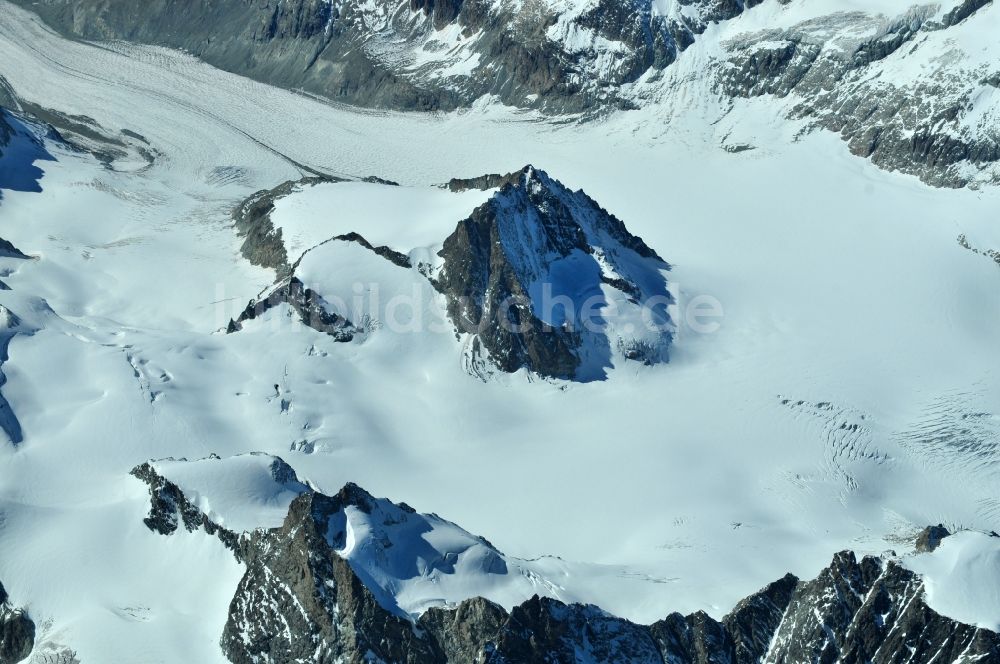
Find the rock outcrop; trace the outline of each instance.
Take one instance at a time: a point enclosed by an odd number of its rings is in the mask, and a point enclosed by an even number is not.
[[[252,3],[236,0],[193,4],[180,13],[169,0],[148,0],[138,12],[132,0],[47,0],[41,3],[18,0],[65,34],[88,39],[123,39],[183,49],[218,67],[289,88],[300,88],[355,104],[413,110],[451,109],[466,105],[484,95],[494,95],[509,104],[545,108],[557,112],[576,112],[631,105],[620,90],[645,74],[665,68],[713,22],[735,17],[758,0],[680,0],[666,4],[652,0],[599,0],[570,6],[545,0],[527,5],[507,0],[415,0],[402,4],[388,0],[363,3],[337,3],[324,0],[268,0]]]
[[[923,580],[892,557],[857,557],[850,551],[841,552],[812,580],[800,580],[790,573],[743,600],[719,621],[700,611],[686,616],[674,613],[648,627],[615,617],[597,608],[536,595],[509,610],[479,596],[449,606],[428,606],[419,615],[406,612],[397,602],[397,595],[414,574],[445,590],[448,575],[459,574],[471,551],[479,573],[507,574],[503,556],[488,543],[435,516],[418,514],[410,507],[374,497],[352,483],[333,496],[306,490],[292,500],[282,526],[254,530],[233,541],[223,529],[204,529],[221,537],[247,567],[230,606],[220,646],[232,662],[385,662],[413,664],[525,664],[584,661],[611,664],[762,664],[766,662],[870,662],[874,664],[988,661],[1000,659],[1000,634],[942,616],[926,605]],[[204,528],[205,520],[174,486],[145,464],[134,472],[150,484],[153,507],[147,524],[161,532],[173,532],[181,522],[189,529]],[[428,548],[435,541],[447,549]]]
[[[949,530],[939,523],[937,526],[929,526],[922,530],[918,535],[915,542],[915,550],[918,552],[932,552],[939,546],[942,540],[950,536]]]
[[[525,369],[546,377],[585,381],[603,378],[617,356],[650,364],[666,361],[674,327],[666,308],[673,302],[663,275],[671,267],[640,239],[628,232],[623,223],[581,191],[573,192],[544,172],[528,166],[519,172],[450,183],[452,189],[501,186],[499,191],[464,220],[445,241],[439,255],[443,263],[431,280],[448,301],[448,313],[459,332],[468,334],[467,366],[492,366],[506,373]]]
[[[890,558],[867,557],[859,561],[852,552],[840,552],[815,580],[802,581],[789,574],[744,600],[719,622],[704,613],[670,616],[648,627],[609,615],[597,608],[536,596],[508,611],[482,598],[468,599],[454,608],[430,608],[413,625],[381,598],[338,551],[338,516],[347,508],[374,511],[374,498],[350,484],[336,496],[306,494],[295,500],[282,528],[257,532],[242,545],[247,572],[235,596],[222,640],[223,649],[233,662],[293,662],[306,657],[319,662],[350,661],[522,664],[585,661],[628,664],[803,662],[884,662],[979,661],[1000,657],[1000,635],[943,617],[925,605],[921,579]]]
[[[274,210],[275,201],[290,194],[298,188],[338,179],[321,176],[312,176],[296,181],[288,181],[271,189],[258,191],[240,203],[232,212],[233,222],[238,235],[243,238],[241,253],[252,264],[275,270],[279,278],[287,278],[291,273],[290,261],[283,241],[281,228],[275,228],[271,220],[271,214]]]
[[[362,4],[309,0],[229,0],[193,4],[180,13],[169,0],[148,0],[138,10],[132,0],[16,0],[67,34],[88,39],[122,39],[181,48],[216,66],[288,88],[303,89],[360,106],[428,110],[463,108],[486,96],[515,107],[591,117],[616,110],[640,108],[654,100],[720,95],[723,100],[769,96],[788,116],[840,134],[853,152],[886,169],[917,175],[931,185],[955,187],[1000,179],[1000,126],[991,102],[1000,83],[997,59],[976,46],[992,29],[991,0],[961,0],[900,6],[898,11],[816,9],[813,14],[802,10],[799,2],[780,0],[796,23],[779,16],[775,27],[762,30],[706,32],[710,25],[733,20],[760,4],[760,0],[585,0],[578,2],[491,0],[376,0]],[[682,77],[664,75],[697,41],[722,38],[700,50]]]
[[[228,334],[239,331],[245,322],[255,319],[283,303],[296,312],[301,322],[307,326],[332,337],[339,342],[350,342],[363,330],[328,306],[319,294],[304,285],[297,277],[291,276],[282,280],[262,297],[250,302],[245,309],[235,320],[231,320],[227,328]]]
[[[770,96],[788,100],[789,116],[840,134],[854,154],[867,158],[883,169],[912,174],[935,186],[958,187],[984,180],[983,172],[1000,163],[1000,125],[985,118],[1000,70],[972,49],[963,51],[958,45],[974,38],[976,14],[992,3],[982,0],[966,0],[949,9],[936,5],[917,5],[890,16],[857,12],[842,12],[804,21],[791,27],[743,34],[723,45],[727,52],[715,77],[719,91],[728,98]],[[996,181],[995,169],[985,180]]]
[[[24,660],[29,656],[34,646],[35,636],[35,626],[33,622],[23,610],[15,608],[10,604],[8,595],[2,584],[0,584],[0,664],[15,664]]]
[[[2,367],[9,359],[9,350],[10,344],[16,335],[26,333],[30,335],[31,331],[26,329],[19,317],[5,306],[0,305],[0,388],[6,385],[7,377]],[[0,392],[0,428],[14,447],[21,444],[24,440],[23,431],[19,419],[5,396]],[[10,245],[13,252],[19,252]]]
[[[238,545],[239,535],[217,524],[196,506],[189,501],[180,487],[159,473],[151,461],[135,467],[130,474],[148,485],[150,497],[150,511],[144,522],[149,529],[162,535],[171,535],[181,527],[190,532],[201,530],[218,538],[239,557],[240,551]]]
[[[28,259],[29,257],[21,251],[10,242],[0,237],[0,257],[4,257],[24,259]]]
[[[999,266],[1000,266],[1000,251],[994,249],[980,248],[973,245],[967,237],[967,236],[963,234],[958,237],[958,241],[961,246],[975,254],[979,255],[991,260]]]

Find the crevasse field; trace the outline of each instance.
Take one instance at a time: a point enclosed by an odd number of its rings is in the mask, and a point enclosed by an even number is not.
[[[222,661],[217,640],[241,570],[220,542],[200,532],[163,538],[144,527],[148,489],[128,472],[149,459],[276,453],[319,489],[332,493],[347,481],[461,525],[547,579],[501,591],[509,604],[537,591],[648,623],[675,610],[724,614],[739,599],[788,572],[812,576],[840,549],[882,553],[929,523],[988,531],[1000,527],[1000,271],[995,263],[958,245],[962,233],[976,246],[1000,247],[1000,192],[934,189],[851,156],[838,137],[787,121],[772,102],[741,101],[730,111],[707,94],[676,97],[589,124],[546,120],[486,102],[471,111],[437,115],[361,112],[249,81],[164,49],[65,41],[27,13],[0,2],[0,53],[5,78],[24,100],[144,136],[158,155],[150,166],[126,158],[105,169],[95,158],[48,141],[40,192],[2,191],[0,234],[34,260],[0,259],[11,340],[2,391],[24,437],[0,446],[0,577],[13,597],[31,597],[41,641],[70,642],[86,661]],[[461,344],[452,334],[382,328],[361,343],[339,344],[279,309],[230,336],[223,329],[275,276],[243,260],[229,212],[250,193],[316,172],[353,177],[373,175],[402,183],[399,190],[361,182],[304,189],[279,203],[273,219],[283,230],[291,260],[324,238],[352,231],[404,253],[429,254],[488,193],[453,194],[436,186],[453,178],[509,172],[530,163],[574,189],[582,188],[671,263],[678,329],[668,366],[614,368],[606,381],[570,385],[516,374],[483,383],[464,371]],[[949,581],[955,555],[988,561],[968,573],[995,579],[999,545],[967,534],[912,566],[939,580],[928,599],[943,613],[998,629],[1000,610],[995,584]],[[430,287],[341,247],[302,267],[349,298],[377,283],[385,294]],[[275,525],[285,498],[277,494],[238,514],[239,524]],[[420,588],[412,607],[461,596],[462,586],[440,597]],[[699,65],[695,50],[669,72],[682,78]],[[253,489],[234,482],[216,489],[229,500]],[[758,148],[733,155],[719,146],[722,138]]]

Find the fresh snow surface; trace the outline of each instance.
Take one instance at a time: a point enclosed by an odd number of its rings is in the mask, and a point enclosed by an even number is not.
[[[926,597],[929,606],[939,613],[959,621],[1000,632],[1000,537],[972,531],[964,531],[945,538],[933,552],[916,555],[904,559],[904,563],[908,568],[924,576]]]
[[[293,474],[286,476],[283,471],[288,468],[283,461],[270,455],[252,453],[228,458],[209,457],[195,461],[169,459],[157,461],[151,464],[158,473],[177,485],[188,500],[217,524],[238,533],[261,527],[276,528],[284,522],[289,506],[294,498],[309,490],[308,486],[299,481]]]
[[[441,515],[519,559],[548,555],[601,570],[560,576],[560,592],[640,622],[701,608],[719,617],[741,598],[788,572],[811,577],[841,548],[880,553],[928,522],[994,531],[1000,518],[1000,343],[1000,271],[992,260],[958,246],[961,232],[985,249],[1000,249],[997,190],[935,190],[852,157],[836,135],[806,132],[763,98],[726,108],[698,89],[595,124],[552,124],[486,102],[469,112],[441,115],[358,112],[232,76],[165,49],[62,41],[27,13],[0,2],[0,58],[3,76],[27,100],[143,135],[163,155],[140,172],[118,172],[50,142],[40,192],[3,191],[0,235],[36,259],[0,258],[1,304],[22,321],[11,343],[2,392],[23,428],[23,443],[0,445],[0,581],[43,627],[43,638],[72,647],[83,661],[219,661],[218,637],[242,570],[221,543],[200,532],[162,537],[144,527],[149,492],[128,471],[149,459],[276,453],[327,494],[351,480],[373,493]],[[447,334],[372,333],[359,343],[339,344],[279,311],[233,335],[218,331],[275,277],[243,261],[228,213],[244,196],[305,175],[295,164],[339,175],[377,175],[413,187],[413,196],[457,200],[431,188],[451,178],[516,170],[528,162],[585,191],[674,265],[678,328],[669,366],[616,368],[605,381],[581,385],[532,381],[520,374],[483,384],[463,371],[459,342]],[[405,250],[441,240],[459,219],[457,206],[437,215],[418,209],[406,238],[366,215],[361,198],[344,229]],[[352,244],[329,243],[361,275],[401,270]],[[691,314],[708,297],[723,307],[712,333],[697,333]],[[686,52],[674,75],[690,74],[708,54],[696,46]],[[734,156],[718,147],[726,135],[759,147]],[[335,269],[303,262],[310,279],[338,278]]]
[[[303,252],[332,237],[353,231],[361,233],[374,246],[384,245],[406,254],[414,248],[439,244],[453,231],[458,220],[468,217],[474,209],[487,200],[495,192],[473,190],[455,193],[443,188],[431,186],[395,186],[362,182],[340,182],[301,187],[296,194],[278,200],[271,218],[276,228],[281,229],[290,261],[295,261]]]
[[[347,506],[329,517],[326,534],[329,543],[348,563],[386,609],[414,619],[430,606],[453,606],[468,598],[482,596],[509,609],[537,593],[570,602],[583,601],[591,591],[586,588],[629,574],[626,568],[563,561],[552,556],[526,560],[506,556],[486,540],[435,514],[423,514],[380,497]],[[237,532],[281,527],[292,499],[312,489],[296,479],[285,462],[278,457],[256,453],[226,458],[212,457],[196,460],[165,460],[152,463],[158,473],[181,488],[186,497],[217,523]]]

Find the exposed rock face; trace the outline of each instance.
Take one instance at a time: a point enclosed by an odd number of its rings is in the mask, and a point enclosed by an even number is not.
[[[149,489],[151,504],[149,514],[143,521],[149,529],[162,535],[170,535],[183,526],[187,531],[192,532],[201,529],[211,535],[215,535],[239,557],[240,550],[237,545],[239,536],[215,523],[203,512],[189,501],[180,487],[158,473],[152,463],[147,462],[138,466],[131,471],[131,475],[146,483]]]
[[[10,242],[0,237],[0,256],[7,257],[24,259],[28,259],[29,257],[18,249]]]
[[[915,544],[916,551],[921,552],[932,552],[939,546],[942,540],[952,534],[944,526],[940,524],[936,526],[929,526],[922,530],[917,537]]]
[[[638,625],[589,606],[535,596],[509,611],[480,597],[464,600],[452,608],[427,608],[417,619],[401,610],[393,593],[405,575],[430,573],[434,569],[453,571],[458,558],[425,549],[414,558],[414,542],[445,541],[456,547],[455,536],[502,562],[502,556],[486,542],[435,516],[418,514],[409,506],[378,499],[351,483],[332,497],[308,490],[292,500],[281,527],[255,530],[231,543],[231,533],[215,529],[247,567],[233,600],[221,640],[222,651],[232,662],[403,662],[409,664],[534,664],[538,662],[599,662],[611,664],[755,664],[767,662],[915,662],[993,661],[1000,657],[1000,634],[945,618],[926,605],[922,579],[890,558],[866,557],[859,561],[852,552],[840,552],[816,578],[805,582],[789,574],[743,600],[719,622],[701,611],[687,616],[675,613],[649,626]],[[173,532],[182,520],[191,531],[203,526],[206,519],[146,463],[133,472],[151,485],[151,528]],[[280,476],[295,478],[290,468]]]
[[[9,347],[12,340],[18,334],[31,332],[25,329],[20,318],[5,306],[0,305],[0,389],[6,384],[7,378],[2,368],[9,358]],[[24,438],[22,428],[18,417],[5,397],[0,393],[0,428],[15,447],[21,444]],[[12,251],[21,254],[18,250],[8,243]]]
[[[990,31],[990,0],[960,0],[900,6],[898,14],[886,16],[870,11],[822,11],[791,26],[742,33],[706,50],[689,74],[674,80],[662,74],[715,23],[729,21],[760,4],[760,0],[592,0],[568,3],[544,0],[411,0],[405,4],[384,0],[358,4],[318,0],[229,0],[193,4],[180,13],[169,0],[149,0],[138,9],[132,0],[17,0],[66,33],[91,39],[124,39],[182,48],[217,66],[285,87],[306,90],[357,105],[406,109],[455,109],[489,94],[508,105],[551,113],[591,115],[640,107],[653,97],[682,98],[716,93],[727,99],[774,96],[788,115],[841,134],[852,152],[884,168],[916,175],[932,185],[953,187],[1000,179],[1000,124],[990,102],[1000,82],[996,57],[982,59],[967,28]],[[264,252],[260,259],[281,260]],[[800,4],[783,0],[792,10]]]
[[[6,113],[0,108],[0,156],[3,156],[3,150],[8,144],[14,133],[14,129],[6,119]]]
[[[288,255],[283,241],[281,229],[275,228],[271,220],[271,214],[276,200],[288,195],[298,188],[337,179],[325,177],[309,177],[298,181],[288,181],[274,188],[257,192],[246,199],[232,211],[232,216],[237,232],[244,240],[241,249],[242,255],[254,265],[274,269],[280,278],[288,277],[291,272]]]
[[[265,661],[280,662],[308,661],[325,662],[354,662],[375,661],[415,663],[436,661],[431,642],[417,635],[408,621],[382,608],[344,559],[337,555],[327,538],[330,518],[348,505],[364,506],[367,498],[349,485],[338,495],[307,494],[293,501],[285,523],[280,529],[255,532],[243,546],[242,554],[248,568],[231,604],[221,643],[226,656],[237,664]]]
[[[262,298],[251,302],[235,321],[230,321],[227,332],[231,333],[240,330],[243,323],[257,318],[278,305],[287,304],[297,313],[302,323],[318,331],[330,335],[338,342],[348,342],[353,340],[362,330],[326,305],[321,296],[305,286],[299,279],[293,276],[281,281]]]
[[[895,662],[901,661],[924,662],[991,661],[1000,657],[1000,634],[957,622],[934,612],[923,600],[924,588],[920,578],[894,561],[871,557],[858,561],[852,552],[836,554],[832,564],[815,579],[797,587],[781,624],[775,633],[766,661]]]
[[[1000,635],[942,617],[924,604],[921,579],[893,561],[871,557],[858,561],[851,552],[841,552],[815,580],[801,581],[789,574],[739,603],[733,611],[718,622],[702,612],[686,616],[674,614],[650,626],[637,625],[590,606],[570,605],[538,595],[509,611],[479,597],[465,601],[453,609],[433,608],[422,614],[414,631],[406,619],[383,606],[331,543],[329,519],[350,505],[363,510],[371,497],[350,484],[336,497],[308,494],[294,501],[287,522],[279,529],[257,532],[243,547],[248,570],[233,601],[222,644],[232,662],[290,662],[315,655],[315,662],[362,661],[457,663],[530,664],[543,661],[672,664],[787,662],[898,662],[960,661],[961,656],[988,661],[1000,655]]]
[[[754,97],[766,95],[790,99],[790,115],[841,134],[854,154],[870,159],[881,168],[917,175],[932,186],[963,186],[981,178],[978,172],[1000,161],[1000,126],[976,119],[995,88],[997,66],[978,63],[975,52],[964,52],[955,46],[968,39],[967,25],[990,1],[966,0],[945,13],[936,5],[915,6],[891,17],[847,11],[807,21],[792,27],[745,34],[724,45],[729,52],[715,77],[722,94],[732,97]],[[919,77],[906,73],[922,67]]]
[[[18,0],[63,32],[90,39],[123,39],[182,48],[218,67],[291,88],[300,88],[360,105],[409,109],[449,109],[467,104],[485,94],[494,95],[509,104],[547,108],[561,112],[630,105],[619,88],[670,64],[710,23],[735,17],[756,0],[681,0],[665,3],[649,0],[598,0],[573,6],[544,0],[524,4],[510,0],[411,0],[405,4],[384,0],[360,4],[313,0],[265,0],[253,3],[236,0],[193,4],[180,13],[169,0],[144,1],[139,15],[132,0],[48,0],[40,3]]]
[[[291,262],[284,243],[281,228],[275,228],[271,218],[277,200],[291,194],[298,189],[321,183],[345,181],[340,178],[324,176],[314,176],[284,183],[274,188],[255,193],[234,209],[232,214],[238,234],[245,238],[240,252],[253,264],[274,269],[278,277],[277,283],[262,296],[250,302],[242,313],[228,324],[227,331],[231,333],[240,330],[244,322],[255,319],[280,304],[287,304],[296,311],[304,324],[328,335],[341,342],[349,342],[365,331],[329,306],[318,293],[307,287],[295,274],[303,258],[316,247],[312,247]],[[409,257],[386,246],[374,246],[358,233],[352,232],[327,239],[318,246],[331,242],[353,242],[400,267],[411,268]],[[362,181],[393,186],[397,184],[370,175]]]
[[[334,237],[331,241],[336,241],[353,242],[358,244],[400,267],[407,268],[413,267],[408,256],[383,245],[378,246],[374,246],[358,233],[354,232],[345,234]]]
[[[615,355],[648,363],[665,362],[673,330],[666,308],[672,301],[662,274],[670,266],[639,238],[630,234],[621,222],[581,191],[573,192],[543,172],[529,166],[517,173],[464,181],[452,180],[451,189],[502,185],[500,191],[461,222],[439,252],[444,264],[434,278],[435,286],[448,298],[448,313],[458,330],[472,335],[468,353],[470,366],[488,362],[506,373],[524,368],[546,377],[580,380],[603,378]],[[644,307],[649,317],[645,329],[641,322]]]
[[[465,334],[464,364],[472,374],[485,378],[500,371],[511,373],[523,369],[545,377],[582,381],[602,379],[618,359],[653,364],[666,362],[674,328],[667,308],[673,303],[664,274],[671,267],[650,247],[582,191],[573,192],[543,172],[528,166],[514,173],[453,180],[447,185],[451,191],[500,189],[458,226],[439,251],[440,263],[413,265],[408,255],[386,246],[374,246],[356,231],[332,237],[309,248],[290,265],[280,228],[275,228],[270,217],[277,199],[318,180],[311,178],[254,194],[234,211],[237,229],[246,237],[242,252],[255,263],[275,267],[281,279],[228,324],[231,333],[279,305],[288,304],[306,325],[347,343],[372,331],[374,321],[340,310],[298,277],[304,259],[334,242],[352,242],[401,268],[415,270],[420,281],[427,277],[447,301],[447,312],[460,338]]]
[[[7,593],[2,584],[0,584],[0,664],[15,664],[24,660],[29,656],[34,646],[35,634],[35,626],[32,620],[21,610],[11,606]]]

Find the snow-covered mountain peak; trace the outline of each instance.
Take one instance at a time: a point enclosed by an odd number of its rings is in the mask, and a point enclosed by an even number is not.
[[[470,367],[495,366],[511,373],[523,368],[547,377],[587,381],[602,378],[617,359],[634,359],[649,364],[665,361],[674,327],[667,309],[673,302],[664,274],[671,268],[656,252],[583,191],[573,191],[534,166],[503,176],[484,176],[467,181],[500,188],[489,201],[479,207],[446,239],[438,255],[443,262],[434,282],[448,300],[448,312],[459,330],[470,335],[466,356]]]
[[[456,603],[474,595],[491,597],[504,603],[525,590],[522,586],[526,579],[509,568],[504,556],[485,540],[434,514],[422,514],[405,505],[374,497],[356,485],[348,484],[332,497],[317,493],[305,495],[297,499],[303,506],[291,505],[286,529],[293,525],[306,508],[331,549],[350,563],[353,569],[384,606],[405,615],[421,613],[427,606]]]

